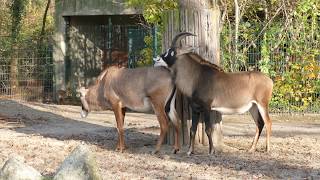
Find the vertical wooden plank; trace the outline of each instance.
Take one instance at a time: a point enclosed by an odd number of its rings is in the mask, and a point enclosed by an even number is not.
[[[200,51],[199,53],[199,42],[198,44],[199,40],[198,32],[199,30],[199,24],[198,13],[199,15],[198,11],[194,11],[193,16],[195,23],[193,24],[195,24],[194,28],[194,32],[197,36],[198,37],[194,38],[194,47],[196,47],[196,51],[199,55]]]

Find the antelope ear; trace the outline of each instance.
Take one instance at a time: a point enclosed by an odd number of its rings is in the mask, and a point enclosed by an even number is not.
[[[175,55],[177,56],[185,54],[192,52],[194,52],[196,48],[192,47],[188,46],[190,47],[186,47],[178,48],[176,50],[177,54]]]

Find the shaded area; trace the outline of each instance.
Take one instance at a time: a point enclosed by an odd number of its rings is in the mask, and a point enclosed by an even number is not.
[[[80,119],[80,106],[78,111],[66,109],[63,113],[77,113],[78,116],[73,119],[49,112],[37,110],[25,105],[17,103],[13,101],[5,101],[6,105],[10,103],[17,107],[18,111],[13,114],[8,114],[5,112],[1,112],[0,117],[0,123],[8,124],[11,130],[14,130],[20,133],[40,135],[44,137],[54,138],[60,140],[79,140],[87,143],[96,145],[109,150],[114,150],[115,148],[118,136],[115,126],[115,120],[112,112],[108,112],[108,115],[104,122],[99,124],[91,123],[85,119]],[[158,135],[148,134],[138,131],[134,128],[125,128],[125,139],[127,146],[138,146],[130,143],[133,140],[143,138],[147,145],[155,145]],[[41,104],[40,107],[50,109],[52,111],[62,111],[55,106]]]

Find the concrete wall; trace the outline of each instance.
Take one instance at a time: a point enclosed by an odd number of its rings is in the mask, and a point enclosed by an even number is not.
[[[126,15],[141,14],[141,10],[130,8],[125,7],[124,0],[56,0],[55,3],[55,27],[56,29],[53,37],[54,41],[53,53],[53,57],[55,64],[55,75],[56,91],[61,90],[66,90],[65,73],[65,57],[67,52],[66,37],[66,24],[65,17],[76,16],[89,16],[112,15]]]
[[[141,11],[138,10],[133,8],[127,8],[125,5],[124,0],[56,0],[56,6],[62,10],[62,15],[64,16],[85,15],[111,15],[130,14],[141,14]]]

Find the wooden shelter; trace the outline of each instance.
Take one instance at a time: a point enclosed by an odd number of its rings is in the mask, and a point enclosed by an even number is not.
[[[144,22],[140,10],[126,7],[124,0],[108,1],[94,0],[89,1],[83,0],[56,0],[56,32],[54,36],[54,44],[53,55],[55,66],[55,71],[56,91],[62,90],[67,91],[74,97],[75,91],[78,86],[78,79],[81,79],[81,84],[86,85],[90,84],[103,68],[113,65],[120,66],[133,67],[136,60],[140,58],[140,50],[145,48],[144,37],[152,31],[140,24]]]

